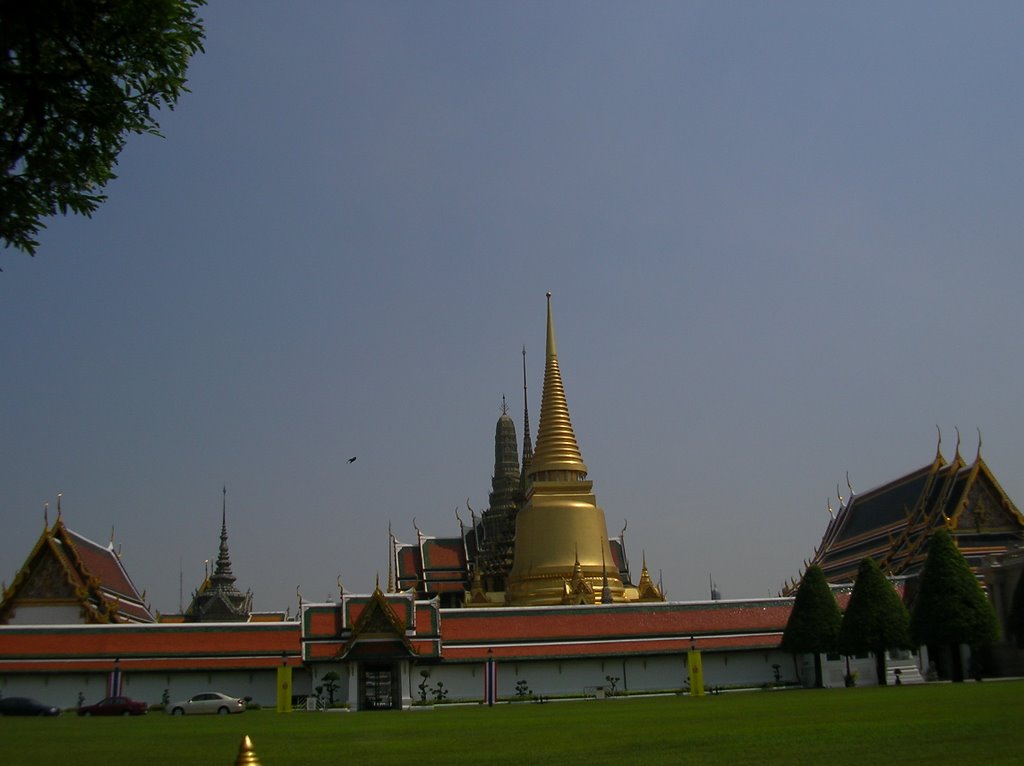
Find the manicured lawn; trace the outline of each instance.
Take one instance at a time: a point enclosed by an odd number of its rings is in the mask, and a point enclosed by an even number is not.
[[[262,766],[293,764],[443,764],[447,766],[609,764],[827,764],[934,764],[938,763],[1017,764],[1024,759],[1020,723],[1024,709],[1024,682],[1013,681],[878,688],[744,692],[695,699],[680,697],[467,707],[448,707],[420,711],[373,713],[296,713],[281,715],[268,711],[251,711],[238,716],[178,718],[157,714],[128,719],[84,719],[68,714],[56,719],[0,719],[0,764],[62,764],[69,766],[124,764],[233,764],[243,735],[250,735]]]

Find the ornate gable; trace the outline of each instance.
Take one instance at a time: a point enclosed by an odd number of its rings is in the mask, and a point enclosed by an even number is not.
[[[16,575],[11,587],[6,589],[0,602],[0,624],[32,619],[24,613],[28,608],[37,610],[76,606],[80,611],[72,618],[67,614],[61,615],[66,619],[88,623],[106,623],[118,621],[119,599],[104,593],[100,582],[84,565],[78,553],[71,533],[59,516],[53,526],[45,528],[25,563]],[[44,621],[53,621],[52,612]],[[20,618],[16,615],[20,607],[23,613]]]
[[[352,628],[351,634],[340,652],[342,658],[352,654],[373,654],[379,656],[400,654],[404,656],[415,655],[416,651],[406,634],[406,625],[388,603],[387,598],[380,588],[376,587]]]
[[[955,517],[955,529],[959,531],[981,533],[1018,532],[1024,529],[1024,517],[1005,493],[985,464],[980,459],[971,479],[966,486]]]
[[[22,583],[18,597],[25,599],[78,599],[80,590],[72,584],[66,562],[62,562],[47,545],[28,567],[28,572]]]

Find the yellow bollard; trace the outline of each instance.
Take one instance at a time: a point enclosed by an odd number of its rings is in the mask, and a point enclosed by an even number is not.
[[[235,766],[244,766],[248,765],[257,766],[261,765],[255,753],[250,736],[245,735],[240,745],[238,755],[235,762]]]

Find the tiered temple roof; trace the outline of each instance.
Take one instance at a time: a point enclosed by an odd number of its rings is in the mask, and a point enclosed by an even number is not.
[[[93,624],[132,622],[153,622],[154,618],[123,566],[119,553],[114,549],[113,540],[105,547],[67,528],[58,509],[58,517],[53,525],[45,524],[43,532],[10,586],[4,589],[0,606],[0,624],[78,623]]]
[[[222,514],[222,523],[219,550],[213,574],[207,577],[194,594],[191,602],[184,615],[185,620],[189,622],[233,622],[248,621],[252,610],[252,594],[249,590],[244,594],[236,587],[228,550],[228,541],[226,523],[226,486],[223,491]]]
[[[840,498],[840,509],[831,520],[810,564],[820,565],[829,583],[853,582],[861,559],[872,557],[885,572],[894,575],[914,575],[923,567],[932,531],[941,526],[949,528],[960,550],[974,568],[982,567],[987,557],[1003,555],[1024,545],[1024,517],[1004,491],[980,454],[980,445],[975,459],[969,463],[959,454],[959,441],[952,461],[946,462],[938,448],[931,462],[892,481],[862,494],[852,492],[849,498]],[[793,580],[785,589],[791,592],[796,584]]]

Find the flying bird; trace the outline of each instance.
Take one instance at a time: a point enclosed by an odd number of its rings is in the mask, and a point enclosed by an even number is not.
[[[354,457],[349,458],[347,462],[348,463],[350,464],[355,462],[357,460],[357,456],[352,456]]]

